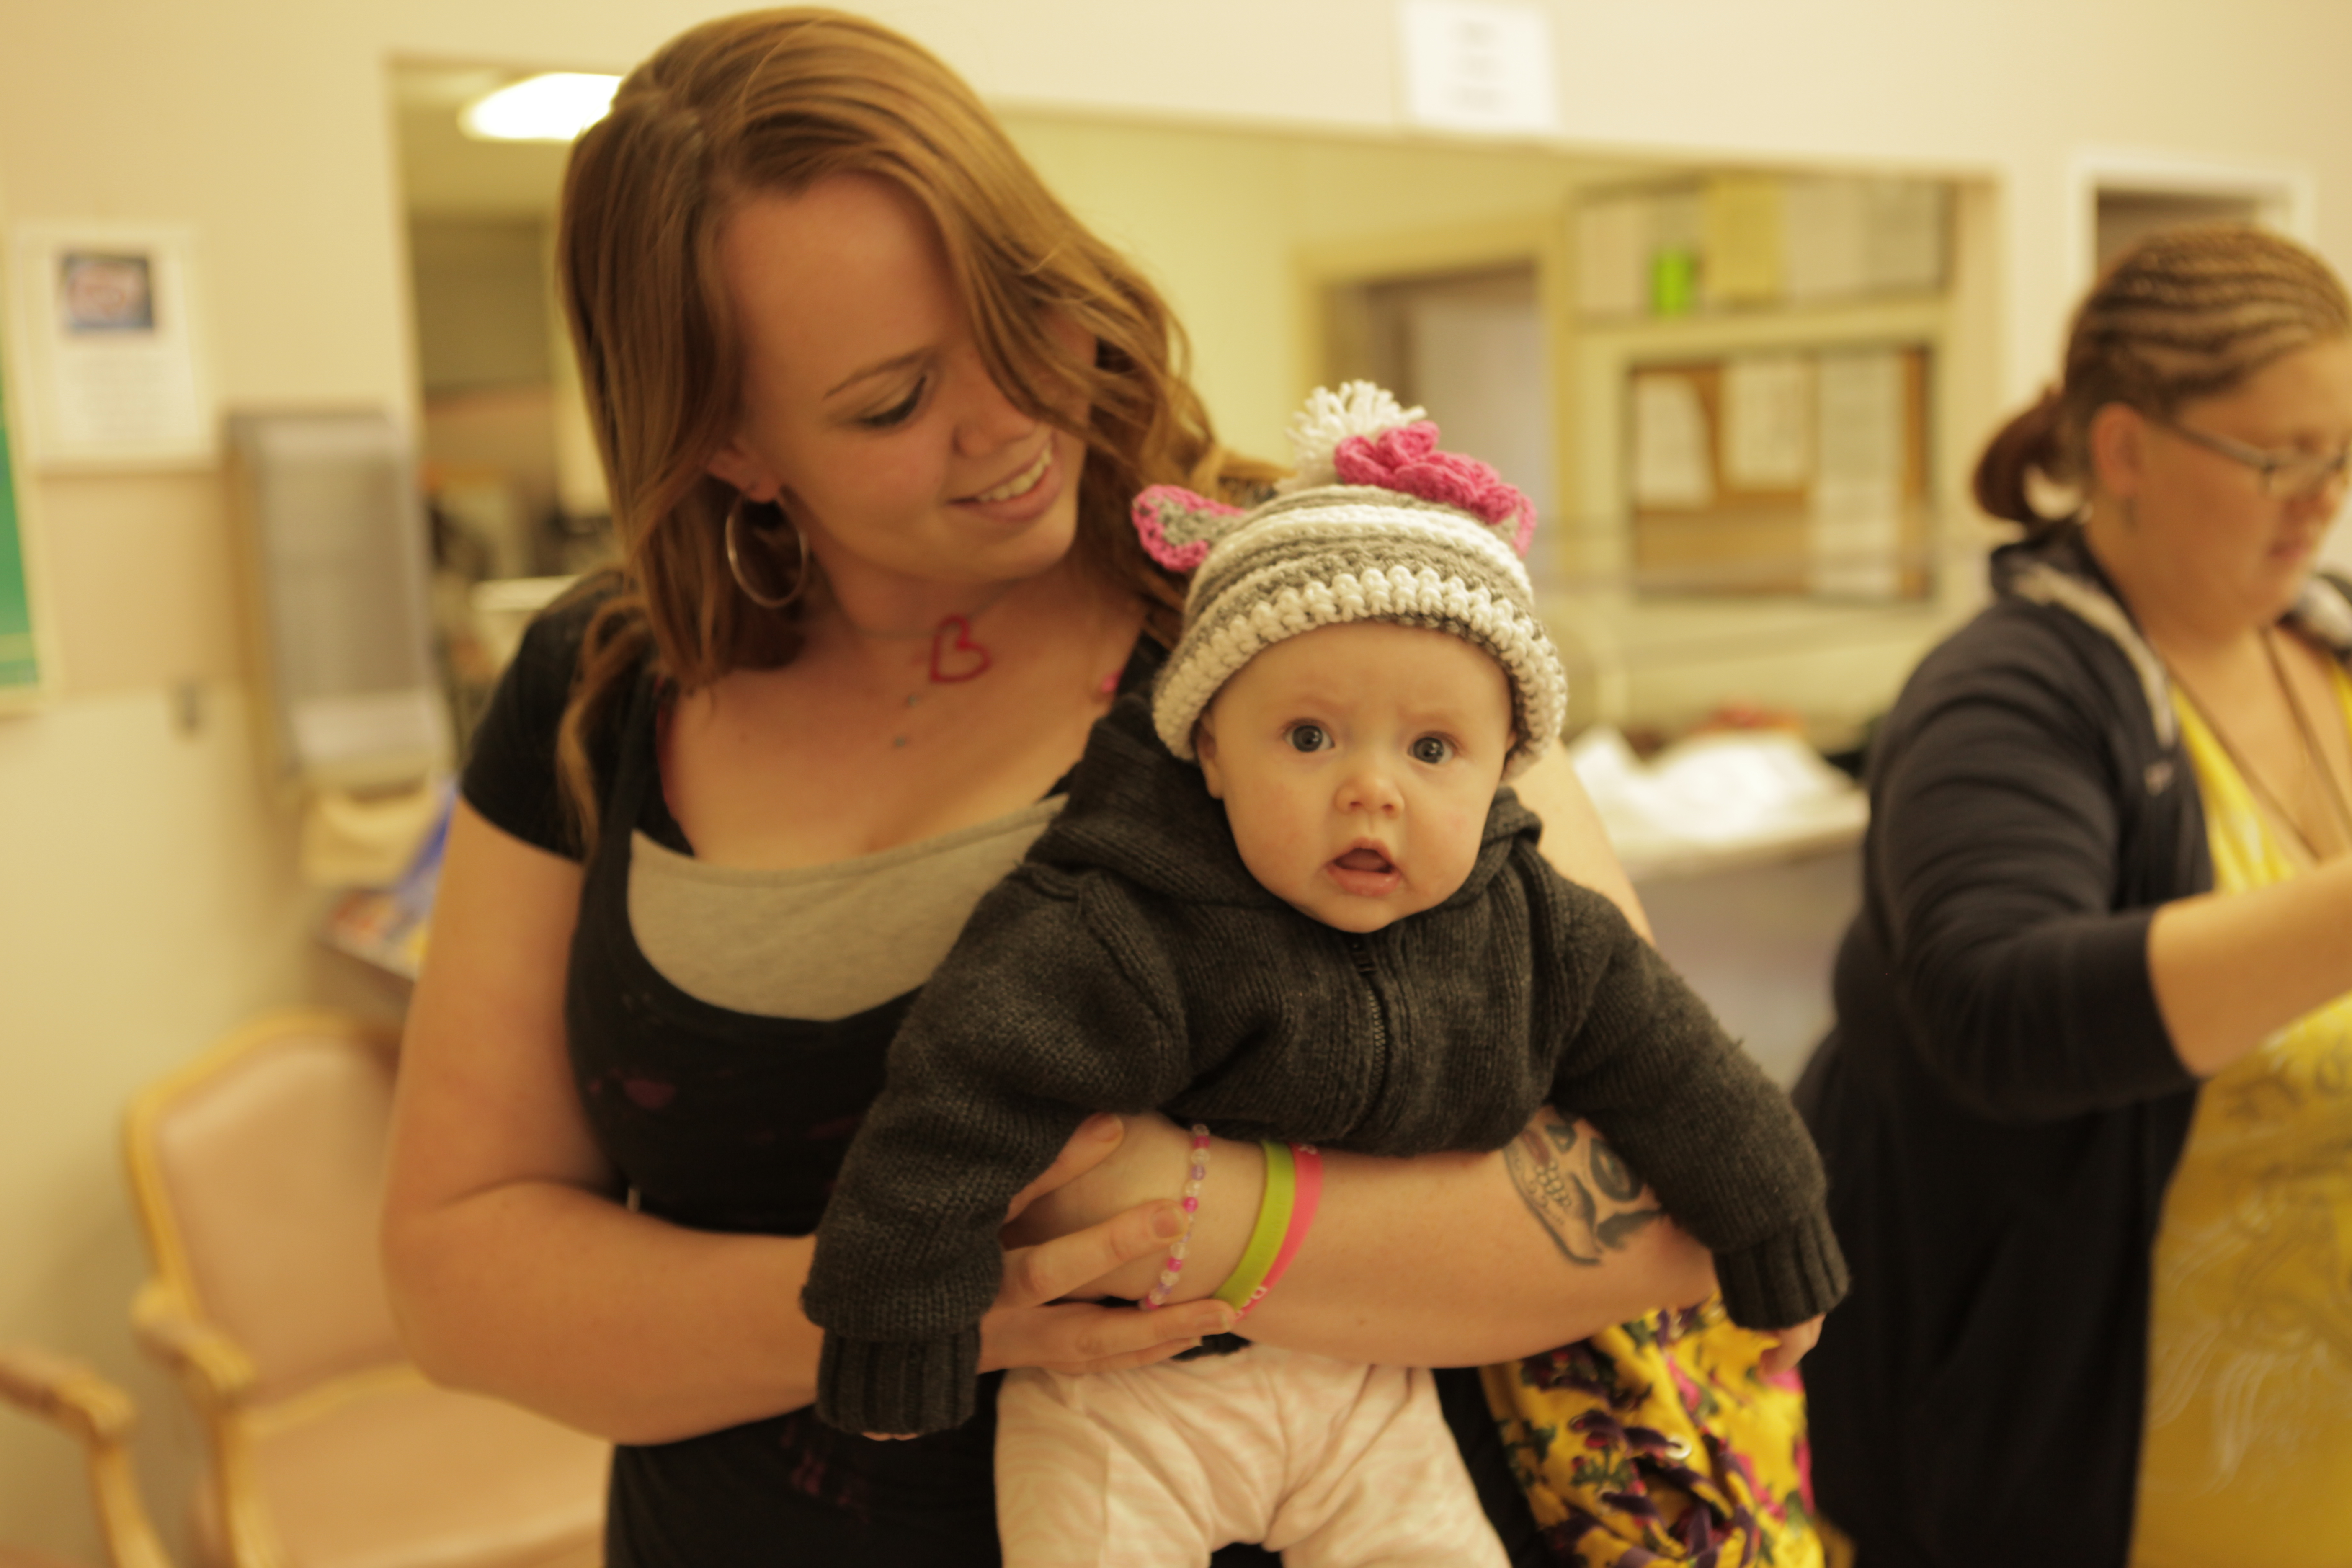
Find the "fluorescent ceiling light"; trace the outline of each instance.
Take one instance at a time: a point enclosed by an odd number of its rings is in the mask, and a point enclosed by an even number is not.
[[[620,80],[617,76],[573,73],[545,73],[513,83],[474,101],[459,114],[460,124],[467,133],[480,140],[568,142],[605,114]]]

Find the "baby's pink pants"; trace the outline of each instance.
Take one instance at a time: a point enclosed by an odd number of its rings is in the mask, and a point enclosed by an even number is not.
[[[1000,1529],[1007,1568],[1202,1568],[1214,1548],[1234,1541],[1262,1542],[1294,1568],[1507,1568],[1506,1555],[1480,1506],[1426,1370],[1348,1363],[1255,1344],[1234,1355],[1167,1363],[1129,1372],[1066,1375],[1030,1369],[1007,1374],[1001,1395],[995,1467]]]

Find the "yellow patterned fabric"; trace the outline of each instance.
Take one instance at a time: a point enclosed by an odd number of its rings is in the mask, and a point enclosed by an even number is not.
[[[1823,1568],[1825,1545],[1812,1515],[1803,1393],[1795,1373],[1767,1379],[1758,1363],[1768,1340],[1727,1322],[1717,1300],[1698,1308],[1635,1321],[1559,1351],[1484,1369],[1485,1386],[1517,1475],[1556,1562],[1569,1568],[1640,1568],[1652,1563],[1691,1564],[1696,1568]]]
[[[2133,1568],[2197,1568],[2214,1563],[2260,1563],[2265,1568],[2337,1568],[2352,1559],[2352,994],[2300,1018],[2207,1083],[2166,1202],[2156,1253],[2147,1417]],[[2236,892],[2284,881],[2304,867],[2257,807],[2246,784],[2198,712],[2177,699],[2204,804],[2218,889]],[[2334,680],[2338,708],[2352,723],[2352,686],[2338,670]]]

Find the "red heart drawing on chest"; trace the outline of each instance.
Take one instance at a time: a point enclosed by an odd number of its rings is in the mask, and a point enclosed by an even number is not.
[[[992,667],[992,657],[985,647],[971,640],[970,621],[959,615],[947,616],[936,628],[930,648],[929,680],[937,684],[959,683],[977,678]]]

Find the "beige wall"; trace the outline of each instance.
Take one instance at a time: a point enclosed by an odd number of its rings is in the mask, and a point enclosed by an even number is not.
[[[1004,121],[1017,144],[1080,220],[1139,260],[1186,327],[1193,352],[1193,379],[1229,446],[1278,460],[1286,458],[1286,422],[1322,368],[1304,363],[1302,256],[1368,252],[1383,267],[1398,260],[1399,246],[1495,227],[1564,226],[1571,193],[1581,183],[1627,173],[1625,163],[1548,149],[1410,145],[1387,138],[1303,134],[1253,125],[1211,129],[1163,121],[1107,121],[1098,116],[1009,110]]]
[[[115,1112],[128,1092],[259,1005],[325,995],[387,1000],[310,944],[310,899],[293,884],[289,831],[257,789],[247,749],[223,508],[211,475],[35,477],[26,498],[43,541],[64,679],[52,707],[0,723],[0,1038],[11,1093],[0,1098],[0,1337],[39,1337],[131,1381],[152,1413],[142,1451],[157,1483],[184,1479],[191,1436],[169,1390],[136,1364],[121,1322],[138,1261],[111,1151]],[[2318,195],[2316,237],[2339,264],[2352,263],[2352,145],[2337,72],[2352,39],[2352,12],[2331,0],[2251,0],[2224,9],[2193,0],[1689,1],[1645,5],[1555,0],[1567,144],[1592,152],[1919,165],[1994,181],[2001,389],[2013,397],[2045,373],[2070,291],[2070,162],[2083,147],[2125,148],[2308,174]],[[398,56],[618,68],[710,7],[675,0],[85,0],[45,5],[13,0],[0,26],[0,217],[184,222],[195,230],[217,384],[230,406],[359,401],[408,410],[414,397],[385,61]],[[888,0],[874,8],[930,42],[998,100],[1055,114],[1087,110],[1391,135],[1392,64],[1385,0]],[[0,1533],[95,1557],[62,1443],[0,1419]],[[1217,228],[1265,216],[1221,205],[1213,179],[1181,202],[1111,224],[1168,269],[1215,255]],[[1203,375],[1227,425],[1255,442],[1275,416],[1215,363]],[[1211,307],[1245,333],[1258,275]],[[179,721],[181,689],[197,693],[194,725]]]

